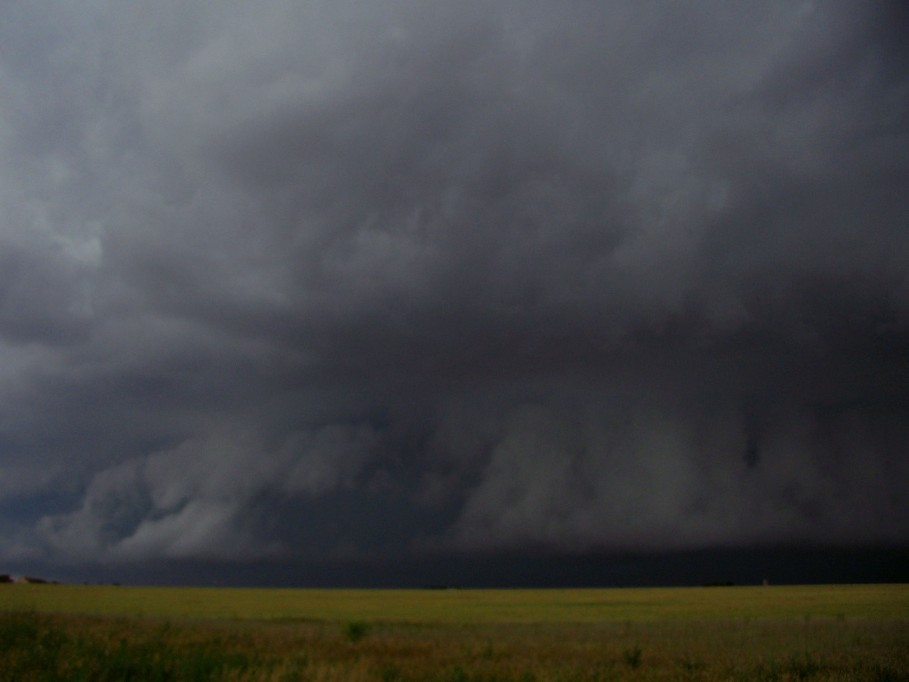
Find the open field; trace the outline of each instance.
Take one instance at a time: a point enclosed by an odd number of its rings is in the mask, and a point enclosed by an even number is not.
[[[909,680],[909,585],[555,590],[299,590],[13,585],[0,587],[0,679],[169,680],[591,680]]]

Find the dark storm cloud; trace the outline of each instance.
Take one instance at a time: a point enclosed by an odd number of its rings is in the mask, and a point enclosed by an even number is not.
[[[909,517],[901,498],[909,439],[909,200],[909,92],[899,4],[815,3],[415,3],[389,0],[361,8],[352,3],[160,4],[11,5],[1,29],[0,192],[6,208],[0,231],[0,497],[24,510],[6,520],[8,556],[54,559],[359,557],[404,551],[713,547],[781,542],[906,543]]]

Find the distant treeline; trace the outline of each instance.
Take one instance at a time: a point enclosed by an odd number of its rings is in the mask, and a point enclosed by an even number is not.
[[[56,581],[48,580],[32,576],[23,576],[16,578],[8,574],[0,574],[0,584],[18,583],[39,584],[60,584]]]

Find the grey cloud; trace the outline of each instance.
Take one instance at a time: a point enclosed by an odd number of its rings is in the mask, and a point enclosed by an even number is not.
[[[2,244],[0,258],[0,338],[11,344],[33,342],[51,344],[72,343],[86,334],[91,314],[90,284],[81,268],[64,255],[57,253],[63,249],[55,244],[42,244],[37,248],[9,243]]]
[[[226,4],[87,3],[77,11],[20,3],[0,31],[0,84],[14,95],[0,104],[0,196],[7,207],[0,235],[0,496],[35,501],[15,524],[23,546],[49,557],[244,558],[324,552],[552,547],[573,551],[790,542],[906,542],[909,521],[896,500],[905,472],[909,290],[907,95],[905,52],[891,27],[903,15],[888,3],[513,3],[386,1],[376,3]]]
[[[260,496],[307,497],[323,496],[357,483],[364,460],[374,456],[378,437],[367,427],[330,426],[309,432],[294,432],[276,449],[250,429],[215,427],[203,437],[182,442],[175,447],[115,464],[93,475],[80,508],[76,511],[42,519],[40,528],[43,546],[85,559],[90,557],[121,561],[156,557],[175,558],[197,557],[238,559],[283,554],[289,550],[278,537],[270,541],[262,536],[264,529],[252,506]]]
[[[516,407],[504,426],[502,440],[494,446],[479,485],[472,491],[453,530],[451,542],[471,549],[538,544],[572,550],[595,548],[652,549],[721,546],[731,543],[822,542],[888,543],[901,540],[906,523],[897,482],[907,474],[904,460],[891,444],[905,438],[903,416],[871,414],[856,408],[822,416],[800,413],[800,406],[788,404],[774,415],[760,446],[760,458],[752,464],[734,456],[747,450],[742,415],[735,404],[712,404],[703,396],[696,396],[698,406],[710,405],[709,414],[693,414],[684,404],[654,405],[639,396],[640,405],[618,400],[594,410],[565,412],[537,406]],[[872,506],[865,501],[869,489],[882,496]]]

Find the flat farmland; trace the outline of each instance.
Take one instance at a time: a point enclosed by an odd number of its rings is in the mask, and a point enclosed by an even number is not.
[[[658,680],[909,680],[909,585],[793,586],[633,589],[499,590],[355,590],[174,588],[56,585],[0,585],[0,679],[169,680],[596,680],[623,679]]]

